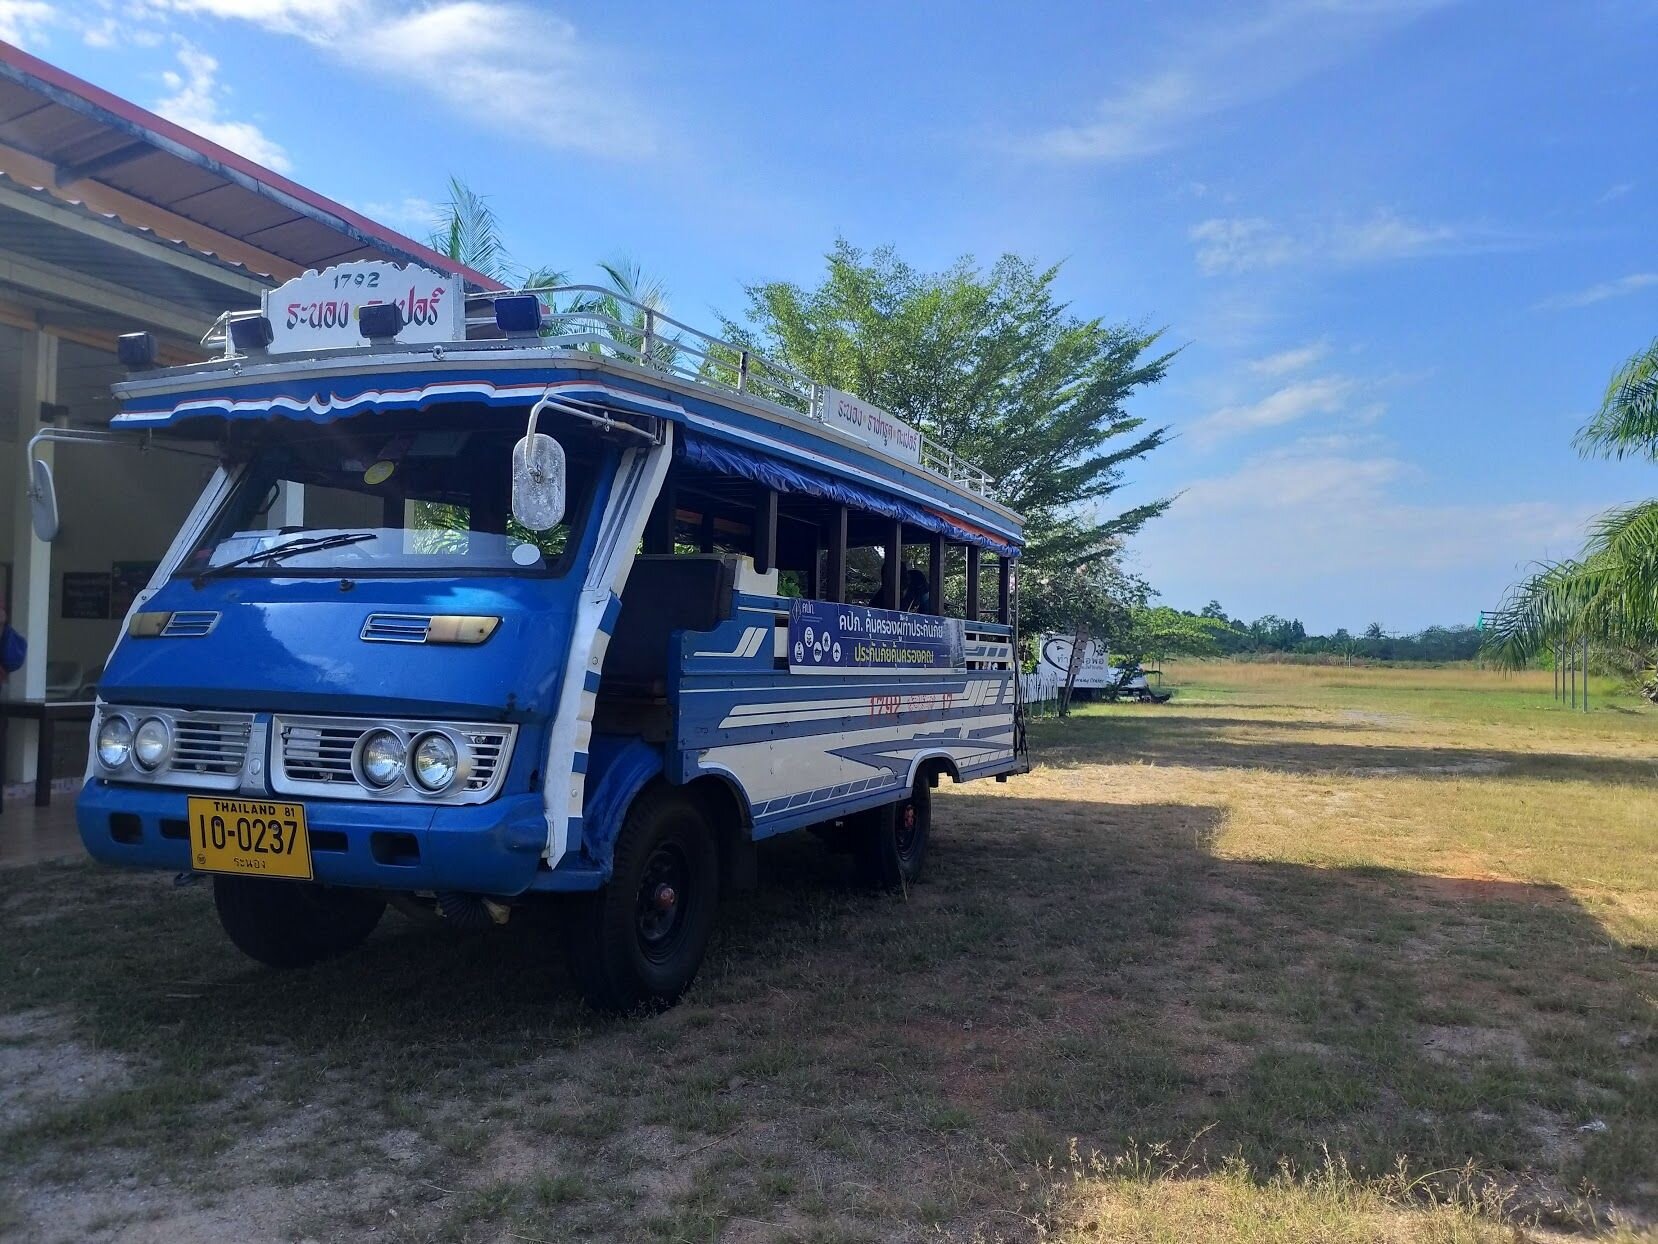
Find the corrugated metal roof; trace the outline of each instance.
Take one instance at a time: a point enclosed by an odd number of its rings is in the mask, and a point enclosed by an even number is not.
[[[243,268],[200,257],[178,242],[168,242],[75,204],[53,204],[131,236],[139,236],[168,249],[187,252],[199,261],[188,270],[170,262],[162,255],[152,255],[55,224],[50,220],[17,209],[0,196],[0,235],[4,249],[38,263],[118,285],[204,316],[206,327],[226,308],[257,306],[257,295],[247,288],[251,275]],[[0,189],[23,189],[0,173]],[[44,191],[27,190],[32,198],[44,197]],[[209,275],[215,267],[223,272],[222,280]]]
[[[9,44],[0,41],[0,144],[53,166],[56,193],[65,198],[94,198],[77,187],[99,186],[246,244],[277,260],[268,274],[282,280],[296,271],[357,259],[384,258],[461,273],[480,289],[498,289],[499,283],[229,150],[73,76]]]

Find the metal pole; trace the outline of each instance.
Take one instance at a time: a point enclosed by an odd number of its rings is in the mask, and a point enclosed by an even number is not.
[[[1583,710],[1586,714],[1589,710],[1589,644],[1586,634],[1582,641],[1583,685]]]
[[[1575,711],[1577,707],[1577,674],[1575,644],[1568,648],[1568,656],[1570,675],[1570,706]]]
[[[654,314],[648,307],[645,311],[643,343],[639,362],[648,365],[652,357],[652,345]]]

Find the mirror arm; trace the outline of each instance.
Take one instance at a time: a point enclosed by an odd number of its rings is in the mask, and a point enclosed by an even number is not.
[[[26,453],[31,460],[34,456],[36,447],[40,442],[124,446],[146,452],[157,450],[218,461],[220,455],[153,440],[153,432],[145,431],[133,433],[104,430],[48,427],[40,430],[29,439]]]
[[[661,434],[656,419],[652,419],[653,428],[647,429],[600,412],[588,411],[545,394],[532,408],[527,435],[534,436],[538,415],[544,409],[581,419],[598,427],[604,432],[619,431],[639,437],[653,445],[661,443]]]

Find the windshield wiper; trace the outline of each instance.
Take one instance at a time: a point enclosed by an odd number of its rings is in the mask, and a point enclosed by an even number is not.
[[[336,533],[325,536],[299,537],[244,555],[205,569],[193,578],[193,586],[199,587],[207,580],[230,570],[258,562],[283,560],[287,557],[344,546],[378,538],[374,531]]]

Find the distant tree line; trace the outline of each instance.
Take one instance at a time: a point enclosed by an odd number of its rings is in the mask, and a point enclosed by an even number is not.
[[[1196,624],[1185,629],[1192,635],[1202,634],[1210,643],[1181,645],[1167,655],[1212,655],[1287,654],[1387,661],[1449,662],[1475,659],[1479,654],[1483,634],[1473,626],[1432,626],[1412,634],[1391,634],[1375,621],[1356,634],[1342,627],[1327,635],[1309,634],[1300,620],[1269,614],[1251,621],[1230,617],[1218,601],[1212,600],[1199,612],[1178,611],[1178,615]],[[1176,613],[1164,607],[1156,613]]]

